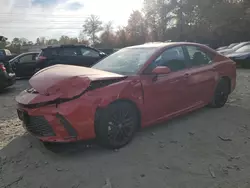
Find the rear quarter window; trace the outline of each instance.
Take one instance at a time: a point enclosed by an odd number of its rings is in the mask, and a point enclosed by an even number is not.
[[[60,55],[58,53],[58,49],[56,48],[50,48],[52,49],[47,48],[47,49],[42,50],[40,54],[38,55],[41,56],[47,56],[45,57],[49,56],[53,56]]]
[[[78,54],[78,49],[74,47],[67,47],[63,48],[59,48],[59,55],[62,56],[77,56]]]

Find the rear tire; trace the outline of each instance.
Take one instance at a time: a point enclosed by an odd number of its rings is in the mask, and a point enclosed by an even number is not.
[[[137,129],[139,121],[137,111],[134,107],[134,106],[127,102],[116,102],[111,104],[104,110],[99,114],[98,120],[96,120],[95,124],[96,136],[99,144],[107,148],[112,149],[118,149],[128,144],[132,139]]]
[[[223,107],[226,103],[227,102],[230,91],[230,83],[227,79],[223,78],[219,81],[219,82],[215,90],[215,91],[212,102],[209,105],[210,107],[215,108],[219,108]]]

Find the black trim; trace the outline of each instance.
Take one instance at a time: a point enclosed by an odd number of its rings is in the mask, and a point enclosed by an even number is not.
[[[73,127],[68,120],[64,118],[65,117],[60,114],[58,112],[56,115],[56,119],[57,117],[60,121],[60,122],[64,127],[67,131],[70,136],[73,137],[77,137],[78,133],[77,135],[77,132]]]

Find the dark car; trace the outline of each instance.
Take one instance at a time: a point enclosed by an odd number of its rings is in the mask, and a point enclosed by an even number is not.
[[[65,64],[89,67],[91,66],[101,59],[107,55],[103,52],[94,48],[84,45],[60,45],[58,46],[49,46],[46,48],[42,49],[42,50],[37,59],[37,70],[39,70],[52,65],[59,64]]]
[[[109,55],[119,50],[120,49],[112,48],[101,48],[97,49],[107,54],[108,55]]]
[[[245,68],[250,68],[250,44],[249,44],[247,45],[246,45],[240,48],[234,52],[230,54],[229,54],[226,56],[232,59],[232,60],[236,62],[237,66],[239,66]]]
[[[8,87],[14,84],[16,80],[16,78],[15,74],[11,68],[11,67],[8,62],[1,62],[0,60],[0,91],[7,87]]]
[[[96,138],[104,146],[117,149],[129,143],[138,129],[159,123],[209,105],[215,108],[223,107],[227,101],[230,93],[234,90],[236,83],[236,69],[235,62],[204,45],[184,42],[154,43],[124,48],[100,61],[90,68],[67,65],[57,65],[49,67],[36,73],[29,81],[31,87],[19,94],[16,98],[19,118],[24,122],[24,127],[33,135],[45,142],[71,142]]]
[[[2,62],[6,62],[15,57],[17,56],[13,54],[7,49],[0,49],[0,61]]]
[[[29,53],[24,53],[17,56],[9,61],[11,65],[13,70],[15,73],[17,77],[28,77],[32,76],[35,72],[36,68],[36,57],[37,57],[39,53],[37,52],[27,52]]]

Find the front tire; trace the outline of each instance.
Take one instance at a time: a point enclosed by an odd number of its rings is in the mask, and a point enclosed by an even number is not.
[[[219,108],[223,107],[226,103],[227,102],[230,91],[230,82],[226,79],[222,78],[219,82],[215,90],[215,91],[212,102],[209,105],[210,107],[215,108]]]
[[[139,121],[137,111],[134,106],[127,102],[120,101],[122,102],[116,102],[109,105],[106,109],[101,112],[97,118],[99,119],[95,121],[96,136],[99,143],[99,144],[107,148],[112,149],[118,149],[128,144],[132,139],[137,129]]]

